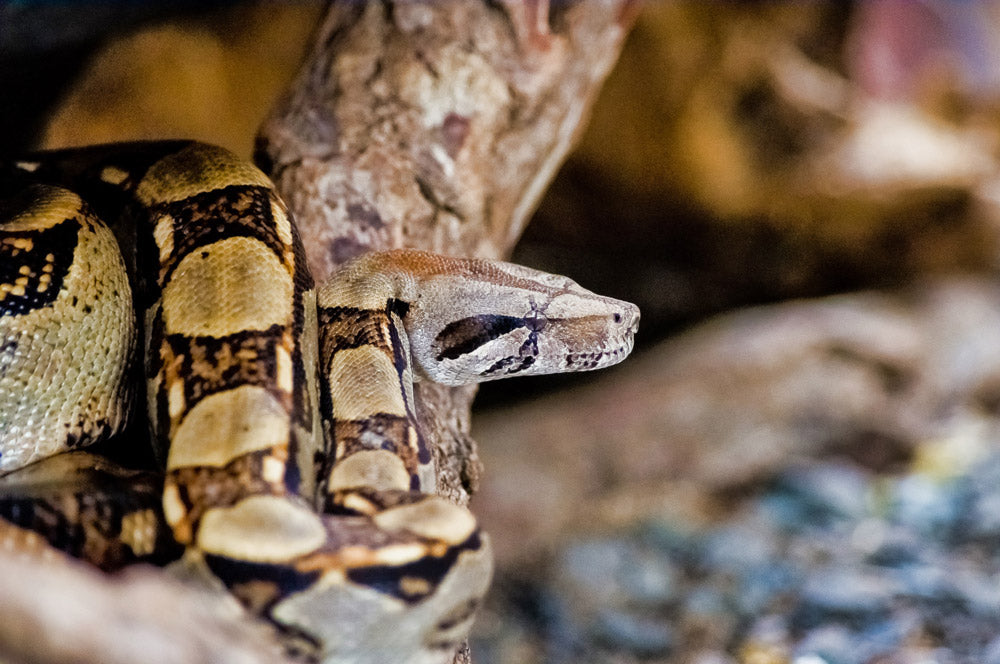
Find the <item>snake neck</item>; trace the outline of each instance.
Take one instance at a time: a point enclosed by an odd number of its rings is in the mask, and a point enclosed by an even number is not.
[[[322,493],[329,496],[356,486],[376,486],[381,490],[409,490],[433,493],[435,485],[433,461],[430,451],[417,425],[413,393],[413,378],[409,336],[403,320],[408,308],[406,301],[396,297],[400,292],[384,274],[373,277],[363,296],[328,289],[318,305],[320,372],[320,408],[328,449],[329,468],[322,473]]]

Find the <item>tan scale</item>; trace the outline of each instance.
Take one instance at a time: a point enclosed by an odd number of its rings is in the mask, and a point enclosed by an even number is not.
[[[291,304],[294,287],[292,277],[284,265],[266,245],[252,238],[235,237],[216,242],[183,258],[163,291],[162,303],[165,326],[168,334],[199,335],[219,337],[247,330],[261,330],[273,325],[285,325],[291,321]]]
[[[293,244],[293,239],[291,221],[288,215],[287,210],[279,199],[276,198],[271,201],[271,212],[275,223],[275,227],[279,238],[285,245],[290,246]]]
[[[359,420],[379,412],[405,417],[407,413],[398,382],[397,372],[390,357],[380,349],[370,345],[339,351],[334,357],[327,379],[330,385],[344,386],[335,393],[333,416],[339,420]]]
[[[176,421],[186,412],[187,405],[184,393],[184,385],[183,381],[178,379],[169,383],[167,389],[168,411],[171,420]]]
[[[430,497],[420,502],[391,508],[374,516],[373,520],[380,528],[389,532],[408,531],[429,540],[435,540],[452,545],[459,544],[471,536],[477,527],[475,519],[469,511],[438,497]]]
[[[331,471],[328,483],[328,491],[332,492],[359,487],[367,487],[380,491],[409,489],[410,477],[404,463],[397,455],[385,450],[361,450],[337,463]]]
[[[229,185],[248,185],[272,188],[272,183],[259,169],[222,148],[201,144],[194,144],[158,161],[146,173],[136,190],[136,197],[147,206],[158,204],[182,201],[212,189],[218,183]]]
[[[43,537],[32,531],[21,528],[0,519],[0,549],[6,553],[13,554],[34,560],[55,564],[65,564],[66,560],[65,554],[53,548]]]
[[[187,514],[187,509],[180,496],[178,487],[174,484],[168,481],[165,485],[163,494],[162,505],[166,522],[173,528],[178,541],[185,542],[191,541],[193,535],[188,531],[189,525],[186,520]],[[182,524],[186,527],[183,534],[177,533]]]
[[[167,214],[162,214],[157,219],[154,227],[153,234],[154,240],[159,250],[159,259],[161,263],[165,263],[174,251],[173,235],[174,231],[174,218]]]
[[[127,513],[122,519],[121,528],[121,539],[133,552],[137,556],[145,556],[153,553],[155,549],[157,524],[156,515],[149,509]]]
[[[109,184],[116,185],[120,185],[129,177],[129,173],[125,170],[114,166],[109,166],[102,169],[99,176],[101,180]]]
[[[267,389],[253,385],[245,385],[211,395],[198,402],[186,415],[174,432],[167,463],[167,471],[190,466],[224,466],[239,456],[287,444],[290,422],[288,413]],[[240,417],[232,417],[235,412]]]
[[[231,507],[210,509],[202,517],[198,530],[196,543],[201,550],[212,554],[223,555],[236,559],[257,562],[287,562],[318,549],[326,541],[326,531],[318,515],[312,510],[282,497],[266,496],[251,496]]]
[[[278,346],[275,351],[276,355],[276,381],[279,388],[286,392],[290,393],[293,389],[293,373],[292,360],[289,352],[284,346]]]
[[[410,543],[406,544],[390,544],[375,548],[370,548],[368,564],[374,564],[388,566],[400,566],[410,564],[426,558],[428,547],[425,543]]]

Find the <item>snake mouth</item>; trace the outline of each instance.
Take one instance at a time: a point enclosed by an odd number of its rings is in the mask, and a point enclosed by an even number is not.
[[[581,371],[587,371],[611,366],[624,360],[630,353],[633,347],[633,340],[630,336],[627,340],[611,348],[598,351],[581,353],[570,353],[565,356],[564,365],[566,370]]]

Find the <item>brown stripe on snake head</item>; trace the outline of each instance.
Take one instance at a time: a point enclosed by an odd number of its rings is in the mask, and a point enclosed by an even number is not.
[[[499,357],[479,371],[479,375],[484,378],[512,375],[525,371],[534,365],[539,353],[538,335],[544,331],[549,321],[543,314],[532,305],[533,309],[530,315],[524,317],[493,314],[481,314],[459,319],[447,325],[435,338],[431,346],[437,361],[456,360],[477,351],[487,344],[507,336],[514,332],[518,332],[520,339],[514,353]]]
[[[380,253],[379,259],[385,272],[401,271],[418,280],[446,276],[460,281],[486,283],[549,295],[553,295],[566,289],[566,284],[573,283],[565,277],[542,273],[519,265],[484,259],[450,257],[417,250],[394,250]]]
[[[432,345],[437,360],[454,359],[471,352],[485,344],[522,327],[529,327],[529,320],[521,317],[491,314],[482,314],[474,316],[462,318],[450,323],[436,336]]]

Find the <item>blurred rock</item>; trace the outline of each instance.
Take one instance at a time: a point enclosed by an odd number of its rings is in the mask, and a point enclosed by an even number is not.
[[[556,565],[570,594],[575,587],[583,590],[588,600],[595,600],[603,604],[625,604],[659,606],[665,605],[673,598],[675,582],[670,560],[652,549],[609,538],[582,541],[566,547]]]
[[[646,353],[586,387],[478,418],[475,432],[489,471],[474,505],[498,546],[501,577],[519,578],[521,590],[551,608],[537,627],[554,661],[686,663],[722,652],[743,664],[888,664],[926,661],[964,663],[983,662],[1000,627],[1000,557],[996,550],[994,505],[1000,504],[1000,415],[995,394],[1000,374],[1000,287],[989,279],[936,279],[894,295],[863,294],[773,306],[720,317]],[[520,469],[538,490],[527,491]],[[505,606],[501,589],[492,606]]]
[[[500,558],[531,556],[538,542],[575,523],[629,519],[625,516],[675,509],[696,520],[712,512],[710,491],[746,484],[796,460],[833,453],[873,472],[900,467],[911,461],[920,442],[941,450],[942,440],[961,452],[935,453],[944,464],[968,464],[995,439],[1000,368],[1000,287],[990,280],[948,279],[932,281],[896,295],[859,294],[750,310],[717,319],[634,358],[588,387],[508,410],[482,413],[473,424],[489,472],[475,504],[497,537]],[[812,496],[796,505],[858,515],[868,498],[857,495],[860,469],[836,478],[824,490],[820,476],[799,482]],[[926,486],[925,506],[952,510],[941,485],[916,478],[898,487],[897,507],[914,518],[933,519],[933,514],[912,502],[921,499],[913,487]],[[680,498],[686,487],[702,498]]]
[[[674,644],[675,638],[668,621],[661,617],[645,616],[620,610],[604,609],[599,614],[594,629],[596,638],[613,648],[629,651],[643,657],[661,656],[667,654]]]
[[[867,571],[863,568],[851,569],[840,568],[831,570],[815,570],[803,587],[801,598],[803,612],[837,616],[860,623],[870,624],[874,618],[888,610],[890,598],[899,590],[889,580],[873,572]]]
[[[846,464],[828,464],[823,466],[812,466],[794,467],[783,473],[778,480],[779,488],[793,495],[797,505],[804,505],[807,511],[806,517],[813,521],[820,521],[832,519],[859,519],[870,510],[871,497],[867,493],[869,481],[862,469]]]

